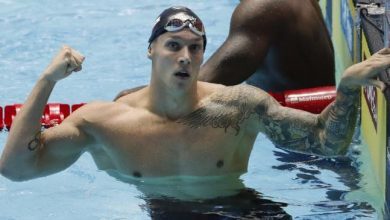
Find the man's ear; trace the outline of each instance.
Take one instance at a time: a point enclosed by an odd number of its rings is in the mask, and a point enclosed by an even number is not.
[[[151,58],[151,49],[152,51],[151,45],[149,45],[147,53],[147,56],[150,60]]]

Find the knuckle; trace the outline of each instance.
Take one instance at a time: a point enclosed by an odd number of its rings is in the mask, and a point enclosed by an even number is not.
[[[71,56],[71,52],[69,48],[65,49],[64,50],[64,54],[66,57],[70,57]]]
[[[76,67],[75,72],[78,72],[82,70],[82,67],[81,66],[77,68]]]
[[[69,57],[65,57],[64,61],[68,64],[72,63],[71,62],[71,61]]]
[[[69,46],[65,45],[62,47],[62,51],[63,50],[65,56],[70,56],[72,54],[72,50]]]
[[[67,45],[63,45],[62,48],[63,50],[67,50],[71,48]]]

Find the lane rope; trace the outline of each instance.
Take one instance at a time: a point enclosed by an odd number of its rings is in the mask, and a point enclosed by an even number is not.
[[[283,106],[298,109],[318,114],[334,100],[336,96],[336,90],[334,86],[324,86],[326,87],[321,87],[293,90],[288,90],[283,92],[273,93],[269,93]],[[86,103],[80,103],[71,105],[62,103],[48,103],[45,107],[41,120],[42,127],[47,128],[55,126],[59,124],[68,116]],[[19,111],[23,104],[12,104],[10,105],[6,105],[4,108],[0,106],[0,130],[4,130],[9,131],[11,128],[13,119]]]

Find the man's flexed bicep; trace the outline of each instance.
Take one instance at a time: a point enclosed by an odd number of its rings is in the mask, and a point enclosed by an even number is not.
[[[65,169],[75,162],[86,149],[89,143],[91,143],[91,138],[77,126],[75,122],[71,120],[65,120],[62,124],[37,133],[26,142],[25,146],[21,146],[13,147],[5,146],[0,162],[1,171],[4,176],[15,181],[21,181],[49,175]]]
[[[54,127],[43,132],[39,141],[39,146],[37,149],[36,168],[39,176],[44,176],[61,171],[65,169],[75,162],[80,156],[84,152],[85,152],[88,146],[92,142],[92,138],[88,135],[81,129],[72,122],[64,121],[60,126]]]

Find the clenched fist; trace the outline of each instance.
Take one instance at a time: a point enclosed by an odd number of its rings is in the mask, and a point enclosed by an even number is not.
[[[84,56],[77,51],[68,46],[63,46],[58,53],[53,59],[46,69],[43,74],[44,78],[45,78],[53,82],[56,82],[68,76],[73,72],[77,72],[81,70],[82,68],[82,64],[85,58]]]

